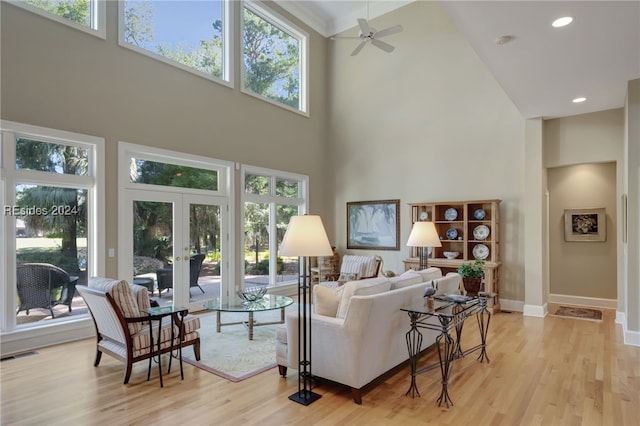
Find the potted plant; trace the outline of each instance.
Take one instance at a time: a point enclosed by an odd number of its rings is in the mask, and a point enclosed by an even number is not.
[[[484,276],[484,271],[483,267],[485,262],[482,260],[476,260],[473,262],[463,263],[458,269],[458,274],[462,277],[464,288],[468,295],[476,296],[481,289],[482,280]]]

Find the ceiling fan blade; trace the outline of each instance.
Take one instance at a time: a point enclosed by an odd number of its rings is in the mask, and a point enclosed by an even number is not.
[[[396,25],[379,31],[375,33],[375,38],[379,38],[398,33],[403,31],[403,29],[402,25]]]
[[[392,52],[395,48],[395,47],[383,41],[378,40],[376,39],[372,39],[371,42],[372,44],[388,53]]]
[[[365,36],[369,35],[370,31],[369,25],[367,20],[363,18],[358,18],[357,21],[359,25],[361,33]]]
[[[363,38],[359,36],[333,36],[329,38],[332,40],[349,39],[357,39],[361,40]]]
[[[368,40],[369,39],[366,39],[360,43],[351,54],[351,56],[353,56],[357,55],[360,51],[364,47]]]

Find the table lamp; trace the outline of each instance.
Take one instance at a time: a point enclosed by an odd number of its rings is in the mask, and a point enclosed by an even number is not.
[[[407,242],[407,246],[414,247],[418,247],[419,261],[419,270],[427,269],[428,265],[428,247],[441,247],[442,245],[433,222],[425,221],[419,221],[414,223]]]
[[[322,396],[312,391],[311,352],[312,345],[309,306],[310,299],[309,295],[310,281],[307,272],[308,257],[315,256],[331,256],[333,252],[320,217],[316,215],[292,216],[279,249],[279,256],[296,256],[303,259],[301,271],[298,280],[298,350],[299,368],[298,391],[288,397],[289,399],[307,406]]]

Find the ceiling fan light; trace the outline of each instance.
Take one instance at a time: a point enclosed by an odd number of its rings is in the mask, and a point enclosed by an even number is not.
[[[557,19],[552,22],[552,26],[555,28],[559,28],[568,25],[573,21],[573,17],[569,16],[565,16]]]
[[[572,100],[573,103],[581,103],[586,101],[586,97],[577,97]]]

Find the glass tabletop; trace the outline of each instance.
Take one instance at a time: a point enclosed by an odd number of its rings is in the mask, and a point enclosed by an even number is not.
[[[219,298],[207,300],[204,304],[204,306],[207,310],[230,312],[252,312],[274,310],[284,308],[292,304],[294,300],[290,297],[277,295],[266,295],[256,301],[248,302],[242,302],[240,303],[234,300],[225,303],[221,303]]]
[[[464,296],[438,296],[434,297],[433,309],[428,307],[425,299],[414,302],[412,305],[401,308],[402,311],[408,312],[412,312],[426,315],[435,316],[453,317],[459,315],[463,312],[478,308],[482,303],[486,303],[486,299],[492,296],[488,294],[485,296],[476,298]]]
[[[161,316],[176,313],[184,312],[188,311],[188,308],[179,306],[164,306],[160,307],[151,307],[145,312],[151,316]]]

